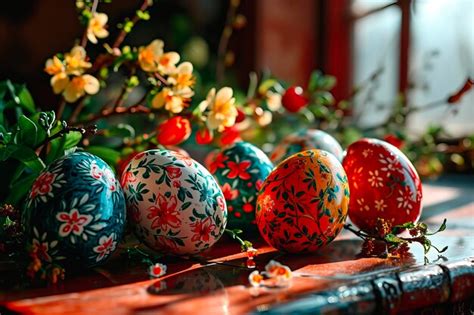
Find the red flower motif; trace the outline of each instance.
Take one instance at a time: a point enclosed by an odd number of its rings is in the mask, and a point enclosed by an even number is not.
[[[178,188],[182,187],[181,186],[181,182],[179,180],[177,181],[173,181],[173,187]]]
[[[136,182],[137,179],[131,171],[130,171],[123,173],[121,179],[121,186],[124,188],[127,183],[132,183]]]
[[[80,214],[77,209],[73,209],[70,213],[65,212],[61,212],[56,215],[56,217],[59,221],[64,222],[60,227],[59,232],[60,236],[64,237],[68,236],[71,232],[76,235],[80,236],[83,231],[85,226],[91,222],[93,218],[92,215]]]
[[[257,191],[261,191],[260,190],[263,184],[263,182],[260,178],[258,181],[257,179],[255,186],[257,190]]]
[[[217,202],[220,210],[223,210],[221,211],[225,210],[226,205],[224,200],[223,198],[219,196],[218,198],[217,196]]]
[[[41,260],[45,261],[50,262],[52,261],[51,256],[48,254],[49,246],[47,242],[41,242],[36,239],[33,239],[33,245],[32,252],[37,255],[35,256]]]
[[[150,212],[147,216],[148,219],[153,219],[151,227],[153,229],[160,228],[166,231],[169,227],[176,228],[180,227],[181,221],[178,216],[177,205],[177,200],[176,196],[171,196],[168,200],[163,194],[158,194],[157,202],[157,206],[152,206],[147,210]]]
[[[103,175],[102,169],[98,167],[94,162],[91,167],[91,176],[96,179],[100,179]]]
[[[50,193],[52,189],[52,185],[56,177],[56,174],[47,172],[44,172],[37,178],[33,184],[30,197],[34,199],[36,195],[44,195]]]
[[[102,236],[99,240],[99,245],[93,248],[94,252],[98,253],[98,256],[96,257],[96,261],[100,261],[101,260],[107,255],[108,255],[114,251],[116,247],[116,241],[114,241],[114,233],[113,233],[109,236]]]
[[[233,179],[239,177],[240,179],[247,180],[251,179],[251,178],[250,174],[246,171],[251,165],[251,161],[243,161],[239,163],[234,162],[230,160],[227,164],[230,170],[229,174],[226,176],[230,179]]]
[[[179,167],[167,166],[165,169],[168,177],[171,179],[175,179],[180,177],[182,174],[182,172],[180,168]]]
[[[232,189],[232,188],[229,183],[225,183],[221,188],[225,199],[228,200],[233,200],[237,198],[239,194],[239,191],[236,189]]]
[[[210,219],[212,218],[208,217],[207,218],[203,220],[199,220],[189,225],[193,228],[191,231],[195,233],[191,239],[191,241],[195,242],[196,241],[201,241],[208,242],[210,238],[210,234],[216,227],[215,225],[211,223]]]
[[[209,171],[213,174],[215,173],[217,169],[225,167],[225,163],[224,162],[228,160],[228,157],[224,155],[221,153],[219,153],[210,164],[209,167]]]

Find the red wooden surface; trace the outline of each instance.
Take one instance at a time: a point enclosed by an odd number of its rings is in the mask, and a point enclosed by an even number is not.
[[[199,313],[240,314],[270,306],[275,303],[293,299],[300,294],[311,291],[324,290],[340,286],[343,281],[372,273],[402,267],[424,264],[422,249],[416,245],[412,246],[412,255],[402,260],[394,260],[374,258],[357,258],[361,243],[345,232],[338,239],[314,255],[282,255],[259,241],[255,242],[255,246],[261,251],[256,259],[257,267],[260,271],[271,258],[289,266],[295,273],[290,287],[277,290],[260,289],[255,291],[248,286],[247,278],[251,270],[244,269],[245,257],[239,251],[239,246],[225,238],[203,256],[212,261],[230,264],[235,266],[212,264],[204,266],[189,260],[169,258],[163,260],[168,266],[168,273],[161,279],[148,279],[144,265],[128,266],[124,260],[116,259],[103,268],[93,270],[80,275],[71,276],[63,283],[54,287],[2,292],[0,296],[0,304],[11,310],[32,314],[127,314],[168,313],[195,314]],[[436,184],[424,186],[425,221],[432,225],[440,224],[444,218],[448,217],[448,230],[432,238],[433,243],[440,246],[448,245],[449,249],[444,255],[447,259],[452,260],[472,256],[474,252],[474,219],[474,187],[468,182],[467,186],[441,186]],[[438,303],[425,297],[422,305]],[[430,253],[427,258],[433,261],[438,257],[435,253]]]

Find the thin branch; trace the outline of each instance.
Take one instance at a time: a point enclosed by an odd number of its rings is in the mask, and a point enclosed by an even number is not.
[[[67,126],[55,134],[45,139],[39,146],[39,147],[44,146],[53,140],[62,136],[70,132],[75,131],[79,132],[83,135],[94,135],[97,131],[97,126],[95,125],[90,125],[92,126],[82,127],[71,127]]]
[[[88,25],[86,25],[86,27],[84,31],[81,39],[80,46],[82,46],[84,49],[87,45],[88,40],[87,36],[88,30]],[[93,4],[91,8],[91,14],[92,16],[95,12],[96,13],[99,1],[100,0],[94,0]]]
[[[70,117],[68,121],[71,124],[76,122],[79,115],[85,106],[85,101],[86,97],[82,97],[82,98],[78,104],[75,108]]]
[[[117,48],[121,45],[127,35],[128,34],[126,30],[122,28],[122,29],[118,35],[112,46],[112,49]],[[148,7],[152,5],[152,1],[150,0],[144,0],[140,8],[139,7],[139,11],[145,11]],[[136,13],[130,20],[133,24],[134,26],[140,19],[140,18]]]
[[[216,79],[217,85],[221,84],[224,78],[225,66],[225,56],[227,52],[228,44],[231,36],[233,32],[233,25],[235,18],[237,9],[240,4],[240,0],[230,0],[229,7],[228,7],[226,20],[224,28],[220,38],[218,49],[218,57],[216,69]]]
[[[61,96],[61,99],[57,108],[56,115],[56,119],[59,120],[60,120],[63,114],[65,108],[66,102],[63,96]]]

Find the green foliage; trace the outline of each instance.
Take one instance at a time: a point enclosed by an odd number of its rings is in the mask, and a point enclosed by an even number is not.
[[[2,172],[2,181],[0,185],[0,204],[9,203],[20,209],[23,200],[37,176],[49,163],[73,150],[82,139],[82,133],[75,131],[70,131],[66,123],[62,121],[57,121],[54,111],[42,112],[37,109],[31,95],[25,86],[7,80],[0,82],[0,168]]]

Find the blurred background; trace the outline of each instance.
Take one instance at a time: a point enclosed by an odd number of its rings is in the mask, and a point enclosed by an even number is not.
[[[331,1],[301,0],[294,1],[276,0],[242,0],[237,8],[238,19],[224,57],[226,67],[223,82],[233,87],[237,95],[244,95],[248,85],[250,72],[268,73],[288,83],[306,86],[312,70],[317,69],[336,78],[337,82],[331,92],[336,102],[350,98],[350,107],[343,112],[351,116],[352,124],[360,128],[369,128],[383,124],[392,117],[393,108],[401,104],[427,108],[411,114],[403,123],[403,132],[414,138],[424,136],[428,128],[443,128],[442,137],[449,143],[472,140],[469,136],[474,134],[474,91],[467,91],[453,111],[439,102],[461,88],[469,78],[474,78],[474,0],[335,0]],[[49,78],[43,71],[45,60],[57,52],[69,50],[75,39],[81,36],[82,28],[77,18],[74,1],[42,0],[19,0],[0,2],[0,79],[8,78],[18,82],[25,82],[42,108],[53,108],[59,97],[53,94],[49,85]],[[191,61],[195,66],[197,81],[195,100],[202,100],[210,87],[216,83],[216,65],[220,40],[230,5],[230,1],[186,0],[156,0],[150,11],[151,20],[139,23],[131,36],[124,43],[137,46],[147,44],[155,38],[164,39],[166,49],[180,52],[182,59]],[[101,11],[108,14],[111,37],[119,31],[113,26],[120,22],[140,5],[140,1],[115,1],[109,4],[101,4]],[[90,46],[92,57],[101,46]],[[473,143],[464,143],[469,148]]]

